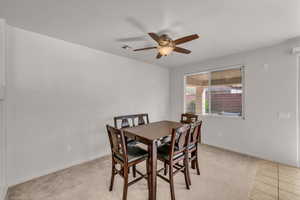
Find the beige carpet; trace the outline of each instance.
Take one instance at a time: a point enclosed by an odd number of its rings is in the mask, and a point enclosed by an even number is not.
[[[199,149],[201,174],[199,177],[194,170],[191,170],[192,186],[190,190],[186,190],[183,174],[180,173],[175,176],[175,194],[177,200],[181,200],[185,199],[192,200],[248,200],[252,186],[254,182],[256,173],[256,168],[258,161],[254,158],[227,151],[222,150],[205,145],[201,145]],[[13,187],[9,189],[9,200],[104,200],[112,200],[121,199],[122,193],[123,180],[120,176],[116,176],[115,185],[113,192],[108,192],[108,187],[110,179],[111,163],[110,157],[105,157],[45,176],[33,180]],[[145,179],[129,187],[128,196],[128,200],[148,200],[148,193]],[[159,179],[158,180],[157,200],[166,200],[170,199],[169,184]],[[137,167],[144,172],[145,164]]]

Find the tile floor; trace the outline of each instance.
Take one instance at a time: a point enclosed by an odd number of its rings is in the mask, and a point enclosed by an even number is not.
[[[257,170],[253,187],[250,193],[250,200],[300,200],[300,169],[296,168],[267,161],[259,160],[257,166]]]

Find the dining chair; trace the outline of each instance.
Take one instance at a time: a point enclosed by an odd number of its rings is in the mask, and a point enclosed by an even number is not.
[[[197,174],[200,175],[199,161],[198,158],[198,142],[201,141],[201,133],[202,119],[201,121],[197,121],[191,124],[190,135],[190,140],[188,148],[189,162],[191,162],[191,164],[192,168],[197,170]],[[191,185],[191,178],[189,178],[190,183]]]
[[[184,174],[186,186],[187,189],[190,189],[189,172],[189,168],[188,153],[187,149],[189,145],[190,139],[190,125],[183,125],[181,128],[173,129],[171,139],[171,143],[162,146],[158,148],[157,156],[158,160],[164,162],[164,167],[158,171],[157,176],[170,184],[171,198],[173,200],[175,200],[174,181],[174,176],[179,172],[183,172]],[[169,179],[158,173],[164,169],[164,175],[169,175]],[[183,160],[183,164],[179,163]],[[168,164],[168,169],[166,168]]]
[[[140,176],[136,178],[130,182],[128,180],[129,168],[138,164],[144,161],[146,161],[147,174],[149,171],[149,165],[148,152],[141,148],[137,146],[128,146],[122,130],[113,127],[108,125],[106,125],[110,143],[112,156],[112,163],[111,180],[110,184],[109,191],[112,191],[113,189],[115,175],[118,174],[124,179],[123,194],[123,200],[127,200],[127,195],[128,187],[144,178],[147,178],[148,187],[149,189],[149,182],[146,175],[137,170],[136,171]],[[118,163],[121,167],[120,171],[115,167]]]
[[[150,123],[149,122],[149,117],[147,113],[144,113],[140,114],[135,114],[118,116],[114,117],[114,124],[115,128],[119,129],[124,128],[135,127],[137,122],[138,125],[142,125]],[[137,142],[133,139],[126,138],[128,139],[126,139],[128,147],[129,146],[133,146],[137,144]],[[136,177],[136,166],[134,165],[132,166],[133,170],[133,176]]]
[[[181,119],[180,122],[186,124],[192,123],[197,121],[198,119],[198,115],[191,113],[184,113],[181,115]]]

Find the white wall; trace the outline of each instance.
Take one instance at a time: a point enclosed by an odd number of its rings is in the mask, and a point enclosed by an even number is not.
[[[8,31],[8,90],[7,94],[8,102],[8,183],[12,185],[78,163],[101,156],[110,152],[105,124],[112,123],[112,118],[117,115],[144,112],[149,113],[151,122],[169,118],[169,70],[152,65],[109,54],[23,30],[11,26]]]
[[[200,63],[174,69],[171,73],[171,118],[178,121],[180,115],[183,111],[183,91],[184,83],[183,78],[185,73],[198,72],[212,68],[230,66],[238,64],[245,64],[245,120],[241,119],[221,117],[203,117],[204,122],[203,133],[204,143],[243,153],[291,165],[298,165],[298,132],[297,128],[298,124],[298,75],[297,56],[290,53],[291,48],[300,45],[300,39],[296,39],[274,46],[257,50],[205,61]],[[278,119],[278,112],[290,113],[290,119]],[[264,64],[268,64],[268,69],[264,68]]]
[[[5,196],[7,190],[6,179],[6,137],[5,118],[6,118],[5,111],[5,59],[5,21],[1,19],[0,20],[0,200],[3,200]]]

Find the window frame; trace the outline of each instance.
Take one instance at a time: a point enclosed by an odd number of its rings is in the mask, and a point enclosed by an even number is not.
[[[237,64],[239,65],[235,65],[224,67],[209,68],[199,71],[195,72],[187,73],[184,74],[183,82],[184,86],[183,91],[183,112],[186,112],[186,100],[185,96],[186,92],[186,80],[188,76],[193,75],[208,73],[209,81],[208,89],[209,91],[209,113],[205,114],[199,113],[195,113],[203,117],[213,117],[228,118],[245,119],[245,65],[241,64]],[[212,113],[211,112],[211,91],[210,93],[211,87],[211,73],[214,72],[218,71],[229,70],[230,69],[240,69],[241,71],[241,76],[242,82],[241,80],[242,88],[242,111],[241,116],[233,116],[223,115]]]

